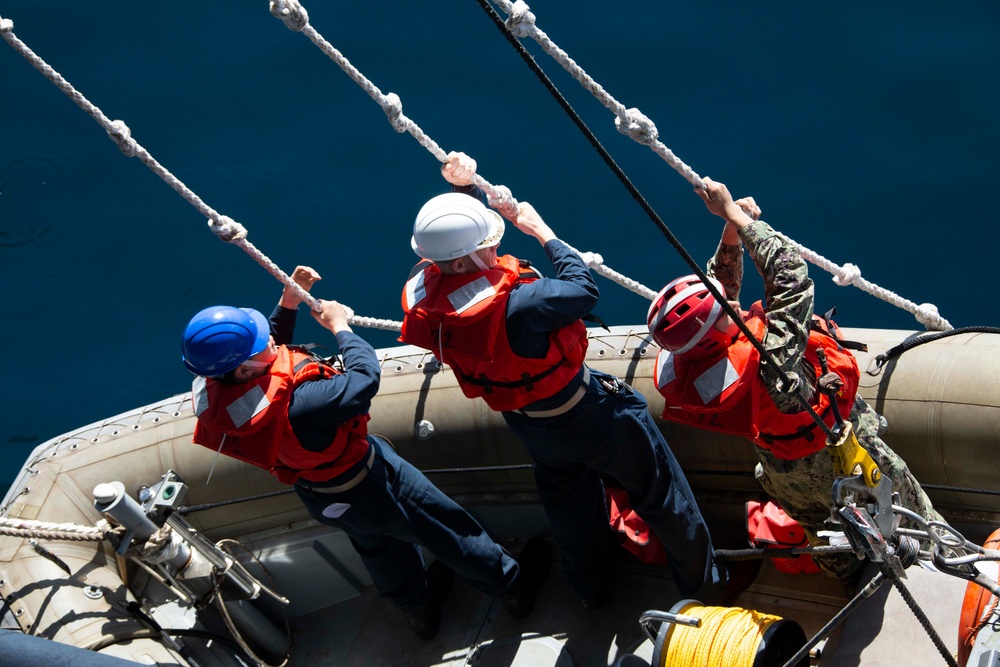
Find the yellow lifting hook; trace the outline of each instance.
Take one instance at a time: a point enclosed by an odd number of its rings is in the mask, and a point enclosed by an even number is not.
[[[835,473],[838,477],[844,477],[852,475],[860,475],[867,487],[876,487],[881,477],[880,470],[870,455],[859,443],[850,422],[845,421],[842,426],[843,431],[837,443],[828,442],[827,449],[831,456]]]

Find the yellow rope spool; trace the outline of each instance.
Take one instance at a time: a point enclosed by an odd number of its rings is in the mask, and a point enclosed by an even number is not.
[[[707,607],[693,600],[674,607],[674,613],[701,619],[700,628],[677,624],[670,627],[658,667],[687,667],[693,665],[701,667],[754,667],[762,649],[765,633],[776,623],[785,623],[781,617],[736,607]]]

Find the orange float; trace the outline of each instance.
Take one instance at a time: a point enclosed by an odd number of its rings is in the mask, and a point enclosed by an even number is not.
[[[987,625],[998,602],[997,598],[989,591],[975,583],[968,582],[961,610],[959,625],[959,635],[957,659],[960,666],[965,667],[976,639],[980,630]],[[1000,549],[1000,528],[989,536],[983,546],[988,549]],[[990,561],[989,565],[998,569],[990,574],[996,579],[1000,569],[995,562]]]

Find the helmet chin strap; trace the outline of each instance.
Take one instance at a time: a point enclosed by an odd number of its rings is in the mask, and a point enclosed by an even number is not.
[[[475,251],[469,255],[472,261],[480,271],[485,271],[490,270],[478,255],[478,251]]]

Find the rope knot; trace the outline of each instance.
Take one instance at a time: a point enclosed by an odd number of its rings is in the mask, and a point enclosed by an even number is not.
[[[0,32],[9,32],[13,31],[13,27],[14,25],[12,20],[0,18]]]
[[[164,525],[155,532],[143,543],[139,545],[132,545],[126,552],[126,556],[134,557],[154,564],[168,561],[176,557],[180,546],[179,542],[173,539],[172,530],[169,525]]]
[[[516,200],[514,199],[510,189],[503,185],[499,185],[488,188],[484,188],[487,194],[487,198],[489,206],[496,209],[504,218],[514,221],[518,218],[518,209]]]
[[[859,267],[850,263],[846,263],[842,266],[837,268],[834,273],[833,282],[839,286],[847,286],[855,283],[861,276],[861,272]]]
[[[510,16],[505,22],[506,27],[515,35],[519,37],[529,37],[535,28],[536,17],[530,10],[528,4],[522,0],[517,0],[512,7]]]
[[[603,258],[600,254],[592,252],[579,253],[582,260],[588,268],[595,268],[604,264]]]
[[[616,117],[615,124],[619,132],[628,136],[639,143],[649,146],[655,143],[658,137],[658,131],[653,121],[636,108],[632,108],[627,110],[624,114]]]
[[[402,133],[407,131],[407,119],[402,113],[402,102],[397,94],[390,92],[385,95],[383,101],[380,105],[387,116],[390,123],[397,132]]]
[[[935,304],[927,303],[923,303],[918,306],[914,314],[916,319],[929,330],[936,329],[942,329],[942,319]]]
[[[269,4],[269,9],[273,16],[281,20],[290,30],[297,31],[301,31],[308,25],[309,19],[308,14],[304,7],[296,0],[272,0]]]
[[[216,218],[209,218],[208,223],[209,227],[220,239],[230,243],[240,240],[245,239],[247,231],[242,225],[227,216],[223,215]]]
[[[138,144],[132,139],[130,128],[121,120],[115,120],[111,122],[112,129],[107,130],[108,135],[116,144],[123,154],[129,157],[135,157],[138,152]]]

